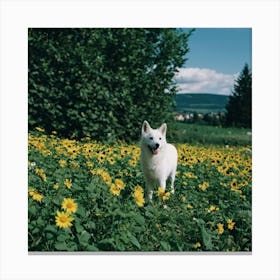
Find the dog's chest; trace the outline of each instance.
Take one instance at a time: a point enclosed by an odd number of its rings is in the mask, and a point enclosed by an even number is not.
[[[155,158],[153,158],[148,159],[142,158],[142,165],[144,173],[150,177],[156,179],[161,176],[162,173],[165,169],[165,165],[164,158],[153,157]]]

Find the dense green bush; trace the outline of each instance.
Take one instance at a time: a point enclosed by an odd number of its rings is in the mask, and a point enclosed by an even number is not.
[[[143,120],[147,119],[156,125],[163,121],[171,121],[173,103],[172,98],[177,90],[173,80],[177,68],[182,66],[185,61],[184,57],[188,50],[188,38],[191,33],[187,34],[177,29],[113,29],[109,28],[91,29],[36,29],[30,28],[28,35],[28,65],[29,75],[28,79],[29,93],[28,101],[29,105],[29,129],[39,126],[45,128],[46,132],[56,131],[63,136],[70,136],[81,137],[89,135],[96,139],[118,138],[128,140],[138,139],[139,135],[139,128]]]

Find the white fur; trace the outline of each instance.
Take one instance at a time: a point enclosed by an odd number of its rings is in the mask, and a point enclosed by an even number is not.
[[[147,121],[144,121],[142,126],[141,149],[141,163],[146,183],[147,190],[149,199],[151,200],[153,195],[153,187],[156,183],[158,187],[162,187],[165,191],[166,185],[166,181],[170,176],[171,180],[171,192],[174,193],[174,184],[177,166],[178,157],[176,148],[172,145],[166,142],[166,134],[167,126],[165,123],[161,125],[161,127],[157,129],[152,129]]]

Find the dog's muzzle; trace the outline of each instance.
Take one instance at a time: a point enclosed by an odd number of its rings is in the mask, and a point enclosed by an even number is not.
[[[152,147],[148,145],[149,148],[152,154],[154,155],[158,154],[159,149],[158,151],[158,149],[160,145],[157,143],[156,142],[155,147]]]

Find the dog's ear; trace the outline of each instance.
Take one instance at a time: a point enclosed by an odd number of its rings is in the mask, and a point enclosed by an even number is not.
[[[149,132],[151,128],[148,122],[146,120],[143,122],[142,129],[142,134],[147,133]]]
[[[159,128],[158,130],[165,136],[166,136],[167,126],[166,122],[165,124],[164,122]]]

